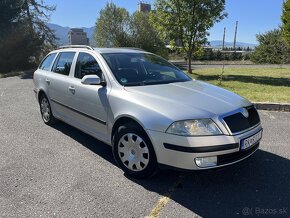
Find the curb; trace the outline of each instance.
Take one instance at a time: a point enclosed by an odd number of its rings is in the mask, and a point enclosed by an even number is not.
[[[255,102],[253,103],[258,110],[264,110],[275,111],[290,112],[290,104],[282,103],[284,104],[276,103],[267,103],[259,102]]]

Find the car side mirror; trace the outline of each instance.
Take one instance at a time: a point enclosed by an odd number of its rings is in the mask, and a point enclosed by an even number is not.
[[[82,84],[89,85],[102,85],[102,83],[100,77],[96,75],[87,75],[83,77],[81,81]]]

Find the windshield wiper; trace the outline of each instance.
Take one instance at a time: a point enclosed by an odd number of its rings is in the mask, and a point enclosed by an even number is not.
[[[166,84],[171,83],[168,81],[144,81],[140,82],[136,82],[128,83],[124,84],[124,86],[140,86],[151,85]]]
[[[144,86],[145,85],[144,82],[133,82],[129,83],[123,84],[123,86]]]
[[[152,85],[167,84],[179,82],[184,82],[188,80],[178,80],[162,81],[145,81],[147,80],[140,82],[135,82],[123,84],[125,86],[139,86]]]
[[[151,85],[164,84],[168,84],[172,82],[168,81],[144,81],[143,83],[146,85]]]
[[[170,80],[166,81],[144,81],[144,84],[147,85],[154,85],[163,84],[167,84],[179,82],[184,82],[184,80]]]

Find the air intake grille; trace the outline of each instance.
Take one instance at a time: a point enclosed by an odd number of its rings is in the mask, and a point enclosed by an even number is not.
[[[242,159],[248,156],[257,150],[259,146],[259,143],[246,150],[228,154],[220,155],[217,156],[218,160],[218,165],[223,165],[231,163]]]
[[[260,122],[260,119],[257,111],[255,107],[245,108],[247,109],[249,114],[248,118],[247,118],[241,113],[240,112],[229,116],[224,117],[223,119],[233,134],[250,128],[256,125]]]

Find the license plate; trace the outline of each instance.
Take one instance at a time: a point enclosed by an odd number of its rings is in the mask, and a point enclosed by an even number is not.
[[[259,132],[247,138],[242,140],[241,143],[241,150],[245,150],[256,144],[261,140],[262,136],[262,131]]]

